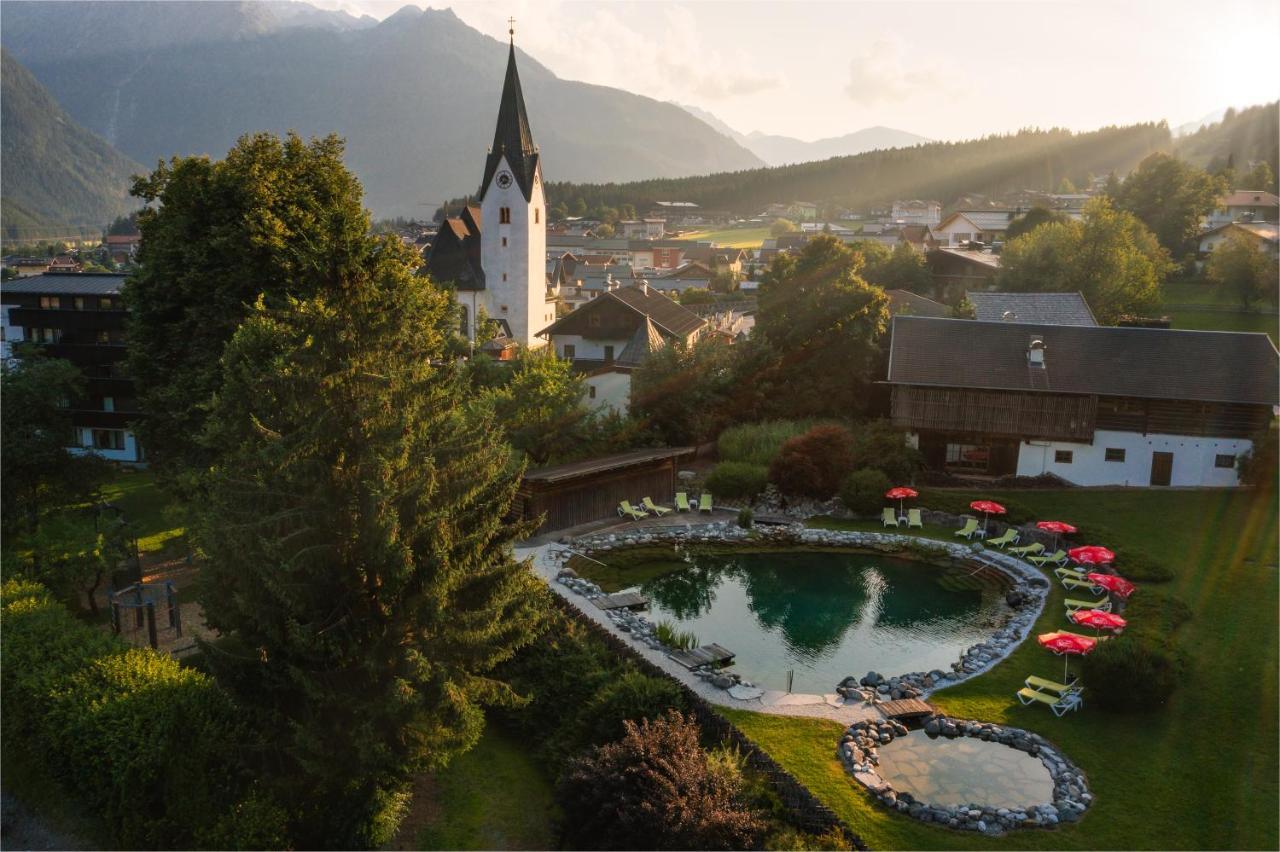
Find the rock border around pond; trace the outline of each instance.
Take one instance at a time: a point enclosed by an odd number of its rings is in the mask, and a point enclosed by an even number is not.
[[[999,743],[1039,758],[1050,774],[1054,784],[1053,801],[1018,809],[998,808],[976,804],[941,805],[921,802],[909,793],[895,789],[876,772],[879,764],[878,748],[909,732],[905,725],[895,720],[862,720],[847,727],[837,747],[836,756],[850,775],[872,793],[881,805],[921,821],[958,830],[997,835],[1016,828],[1048,828],[1079,820],[1093,802],[1084,774],[1056,748],[1040,735],[1017,728],[935,715],[924,722],[923,730],[928,736],[952,739],[968,737]]]
[[[1050,586],[1042,572],[1008,554],[963,543],[946,542],[895,533],[823,530],[797,526],[764,528],[749,532],[728,521],[677,527],[666,527],[593,534],[561,543],[580,552],[562,551],[559,557],[564,564],[574,555],[598,555],[606,552],[656,544],[670,545],[677,549],[692,544],[710,544],[826,547],[874,551],[935,562],[958,563],[1000,573],[1012,584],[1005,597],[1012,611],[1010,618],[989,639],[969,647],[951,667],[951,671],[912,672],[886,677],[872,671],[862,678],[850,675],[834,688],[843,699],[874,701],[926,696],[941,687],[965,681],[999,662],[1028,636],[1045,603]],[[634,640],[670,654],[671,650],[656,639],[655,627],[645,616],[623,610],[608,612],[608,617]],[[754,693],[758,688],[730,672],[706,669],[693,673],[723,689],[747,689]],[[589,599],[603,595],[601,588],[564,567],[557,574],[557,581]]]

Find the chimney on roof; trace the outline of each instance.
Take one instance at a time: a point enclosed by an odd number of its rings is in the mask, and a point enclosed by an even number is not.
[[[1016,312],[1012,310],[1007,310],[1002,313],[1002,320],[1007,321],[1014,322],[1018,319]]]
[[[642,293],[647,296],[649,293],[649,284],[647,279],[641,278],[638,283],[639,288]]]
[[[1028,362],[1030,366],[1042,368],[1045,366],[1045,359],[1046,345],[1042,339],[1037,338],[1032,340],[1027,351]]]

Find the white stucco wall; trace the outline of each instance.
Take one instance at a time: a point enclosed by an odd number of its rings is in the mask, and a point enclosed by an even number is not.
[[[1247,439],[1220,439],[1190,436],[1162,435],[1098,430],[1092,444],[1052,441],[1025,442],[1020,445],[1017,472],[1020,477],[1051,473],[1078,485],[1112,485],[1149,486],[1153,452],[1169,452],[1173,454],[1171,486],[1237,486],[1239,482],[1236,468],[1215,468],[1215,456],[1219,454],[1238,456],[1250,450],[1253,443]],[[1124,462],[1106,462],[1105,453],[1107,448],[1125,449]],[[1053,461],[1057,450],[1070,450],[1073,454],[1072,464],[1059,464]]]
[[[605,356],[604,346],[613,346],[613,355],[615,359],[621,354],[630,339],[589,339],[580,335],[556,334],[551,338],[556,352],[563,359],[565,345],[575,346],[574,359],[603,360]]]
[[[7,361],[13,357],[12,350],[12,344],[21,342],[25,339],[23,327],[10,324],[9,310],[18,306],[12,305],[0,305],[0,323],[3,327],[3,342],[0,346],[0,359]]]
[[[612,409],[624,414],[628,411],[630,401],[631,383],[631,376],[629,372],[611,371],[588,376],[584,379],[585,393],[584,401],[594,411]],[[595,388],[595,397],[591,397],[591,388]]]
[[[550,324],[544,316],[550,312],[546,303],[546,215],[540,169],[535,175],[529,202],[525,201],[518,182],[514,180],[504,189],[496,181],[503,171],[512,171],[504,156],[481,203],[481,262],[485,275],[484,299],[486,310],[493,319],[505,319],[514,339],[532,349],[545,345],[545,340],[533,336]],[[510,208],[510,222],[504,225],[500,220],[500,209],[504,207]]]
[[[95,449],[93,445],[93,430],[89,427],[77,427],[76,431],[79,445],[66,448],[73,453],[83,453],[94,452],[106,459],[119,462],[136,463],[140,461],[137,439],[131,430],[124,430],[124,448],[119,450]]]

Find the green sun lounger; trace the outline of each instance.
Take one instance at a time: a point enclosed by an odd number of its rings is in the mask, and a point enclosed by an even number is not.
[[[1067,563],[1067,556],[1066,552],[1059,549],[1053,554],[1046,556],[1030,556],[1027,560],[1038,566],[1042,567],[1047,564],[1064,565]]]
[[[686,492],[677,492],[675,496],[675,504],[677,512],[688,512],[692,510]]]
[[[1086,590],[1095,595],[1102,594],[1103,588],[1086,579],[1082,580],[1074,578],[1070,576],[1062,576],[1060,579],[1063,586],[1069,591],[1077,592]]]
[[[1019,700],[1023,705],[1029,705],[1036,702],[1047,705],[1057,717],[1063,716],[1066,712],[1077,709],[1084,704],[1079,693],[1071,693],[1064,695],[1055,695],[1024,687],[1016,693]]]
[[[1044,549],[1044,545],[1038,542],[1034,542],[1028,545],[1016,547],[1009,547],[1008,552],[1021,557],[1026,557],[1042,553]]]
[[[887,527],[898,527],[898,518],[893,508],[884,508],[882,511],[882,526]]]
[[[644,509],[660,517],[673,511],[671,508],[658,505],[647,495],[642,501]]]
[[[702,493],[699,500],[699,512],[705,512],[709,513],[713,511],[712,499],[712,495],[708,493]]]
[[[1028,676],[1025,680],[1026,687],[1032,689],[1045,693],[1061,695],[1080,692],[1083,688],[1078,685],[1068,685],[1036,676]]]
[[[1054,569],[1054,574],[1060,578],[1067,577],[1078,580],[1082,580],[1086,578],[1086,574],[1075,569],[1063,566]]]
[[[923,528],[923,524],[921,510],[916,508],[908,509],[908,528]]]
[[[981,532],[977,521],[975,518],[968,518],[961,529],[954,531],[953,535],[971,539],[975,533]]]
[[[1078,599],[1071,599],[1069,598],[1064,600],[1064,604],[1068,612],[1072,612],[1083,609],[1095,609],[1106,612],[1111,612],[1111,602],[1109,598],[1098,601],[1090,601]]]
[[[617,512],[620,516],[634,520],[639,520],[648,517],[648,513],[639,509],[632,507],[629,501],[624,500],[619,503]]]
[[[1009,527],[1001,536],[995,538],[987,539],[986,544],[1004,548],[1007,545],[1016,543],[1020,537],[1018,532],[1013,527]]]

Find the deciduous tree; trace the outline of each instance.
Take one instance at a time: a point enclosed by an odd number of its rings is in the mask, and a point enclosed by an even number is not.
[[[1116,197],[1116,206],[1135,215],[1155,234],[1160,243],[1176,259],[1194,251],[1201,221],[1212,211],[1227,188],[1224,181],[1192,165],[1162,152],[1149,155],[1125,180]]]
[[[1234,233],[1212,251],[1205,267],[1206,275],[1210,282],[1234,292],[1247,311],[1264,299],[1275,305],[1277,301],[1277,290],[1280,285],[1276,261],[1268,254],[1259,250],[1255,242],[1244,234]]]

